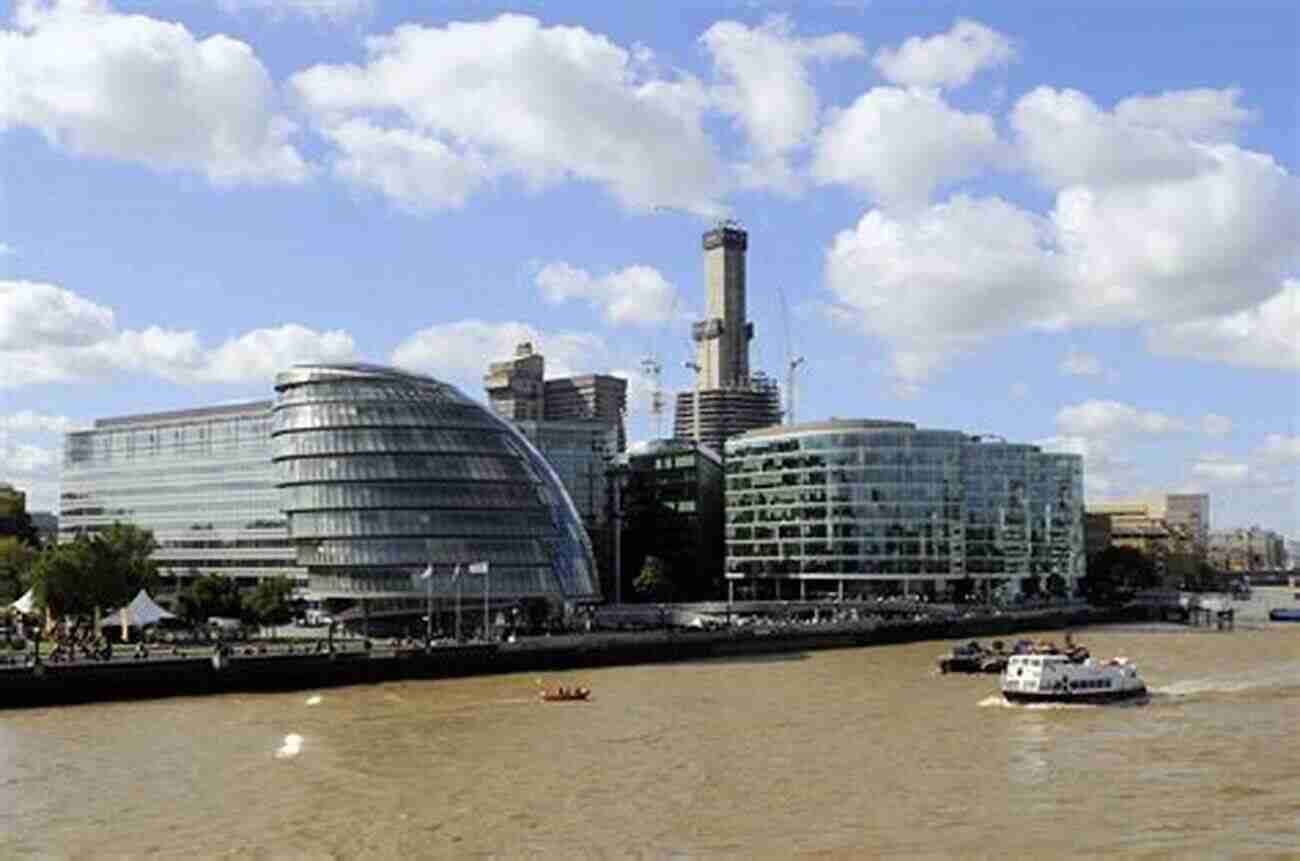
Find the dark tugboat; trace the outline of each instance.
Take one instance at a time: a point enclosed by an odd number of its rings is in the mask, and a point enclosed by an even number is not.
[[[966,644],[954,646],[950,652],[938,658],[938,667],[941,673],[997,673],[1004,670],[1009,654],[1005,651],[1003,641],[993,641],[991,649],[985,647],[975,640]]]

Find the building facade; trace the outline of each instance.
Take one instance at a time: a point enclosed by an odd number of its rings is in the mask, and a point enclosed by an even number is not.
[[[749,347],[754,333],[753,324],[747,320],[747,232],[729,221],[703,234],[706,318],[692,324],[691,336],[696,346],[696,356],[690,366],[695,372],[694,390],[676,395],[673,432],[677,438],[693,440],[721,453],[726,439],[749,430],[781,423],[780,392],[776,382],[760,374],[751,373]]]
[[[626,405],[627,381],[621,377],[599,374],[588,374],[545,380],[545,360],[542,354],[535,352],[530,342],[517,345],[514,358],[491,363],[483,378],[489,405],[494,413],[510,421],[532,421],[561,422],[592,421],[601,423],[614,431],[618,451],[624,450],[626,443],[624,420]]]
[[[431,565],[436,576],[427,585],[440,596],[453,594],[452,571],[476,562],[489,562],[489,580],[479,587],[501,601],[540,597],[571,603],[600,599],[591,547],[573,503],[558,476],[532,443],[515,427],[449,385],[427,377],[369,364],[301,365],[277,375],[271,441],[280,497],[298,562],[308,569],[313,591],[326,598],[404,598],[425,591],[413,577]]]
[[[1210,532],[1208,556],[1211,565],[1222,572],[1258,572],[1287,570],[1289,561],[1284,537],[1278,533],[1258,527],[1216,530]]]
[[[909,593],[946,594],[961,580],[987,592],[1000,585],[1028,593],[1055,575],[1072,592],[1083,572],[1082,460],[1079,456],[1043,453],[1035,447],[992,442],[953,431],[922,429],[904,421],[834,420],[750,431],[729,441],[726,448],[726,578],[746,596],[784,598]]]
[[[159,602],[166,604],[190,577],[213,574],[233,578],[244,588],[264,578],[283,576],[305,586],[308,572],[297,564],[277,490],[270,445],[271,401],[99,419],[91,429],[65,434],[58,534],[64,540],[105,529],[116,522],[130,523],[153,532],[159,548],[154,557],[162,579]]]
[[[666,564],[675,600],[715,600],[722,595],[724,477],[722,460],[716,452],[687,440],[653,440],[620,458],[613,476],[618,485],[618,508],[621,525],[618,566],[624,579],[614,594],[620,594],[625,601],[651,597],[638,594],[633,585],[648,556],[658,557]]]
[[[1208,548],[1211,524],[1210,515],[1210,498],[1208,494],[1168,494],[1165,498],[1165,518],[1170,527],[1182,532],[1191,538],[1197,556],[1204,558]]]

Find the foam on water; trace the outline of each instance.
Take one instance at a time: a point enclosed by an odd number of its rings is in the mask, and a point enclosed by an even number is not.
[[[1036,703],[1013,703],[1007,700],[1000,694],[992,694],[979,701],[978,708],[1002,708],[1018,710],[1043,711],[1093,709],[1101,707],[1097,704],[1079,703],[1056,703],[1052,702]]]
[[[289,758],[296,757],[301,752],[303,741],[303,737],[295,733],[291,733],[285,736],[282,746],[275,753],[276,758]]]
[[[311,706],[317,705],[322,702],[322,698],[318,693],[317,695],[313,695],[307,698],[306,705]]]

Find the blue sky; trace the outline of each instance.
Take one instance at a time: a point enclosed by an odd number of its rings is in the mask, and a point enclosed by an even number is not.
[[[0,7],[0,479],[30,490],[33,508],[56,508],[61,432],[103,416],[268,396],[274,371],[296,360],[362,358],[434,374],[481,398],[482,367],[527,337],[541,346],[552,372],[614,371],[631,379],[630,438],[654,436],[643,357],[659,357],[666,391],[687,387],[688,326],[703,306],[699,234],[721,216],[737,218],[750,232],[749,277],[755,365],[781,378],[791,355],[806,357],[798,377],[798,418],[892,417],[1083,452],[1090,501],[1176,491],[1210,492],[1215,527],[1259,525],[1299,537],[1300,197],[1296,180],[1299,13],[1288,4],[1212,5],[885,3],[380,3],[366,0],[17,1]]]

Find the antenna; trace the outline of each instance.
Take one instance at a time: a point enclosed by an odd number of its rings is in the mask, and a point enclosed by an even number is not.
[[[650,403],[650,411],[653,417],[655,425],[655,439],[662,438],[662,415],[664,407],[664,398],[661,383],[662,365],[653,353],[642,359],[641,368],[653,381]]]
[[[805,361],[804,356],[794,356],[793,351],[786,297],[783,288],[777,286],[780,299],[784,336],[785,360],[787,375],[786,382],[787,394],[786,425],[792,425],[796,423],[796,390],[797,384],[796,371]]]

